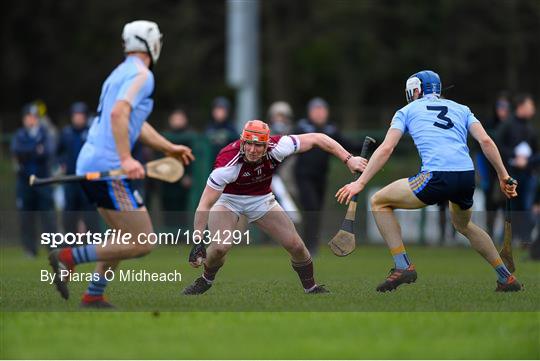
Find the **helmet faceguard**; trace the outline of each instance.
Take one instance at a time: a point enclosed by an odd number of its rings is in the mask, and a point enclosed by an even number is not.
[[[409,103],[414,100],[413,98],[415,90],[418,90],[418,94],[421,96],[422,92],[421,87],[421,83],[420,79],[414,76],[413,76],[408,79],[407,79],[405,92],[407,101]]]
[[[440,78],[438,74],[430,70],[424,70],[412,75],[412,76],[407,79],[405,92],[406,96],[407,102],[413,102],[414,90],[418,89],[419,97],[429,94],[433,94],[439,96],[441,95],[442,88],[442,84]]]
[[[242,131],[240,140],[241,142],[241,153],[245,155],[244,146],[247,143],[251,143],[265,145],[265,150],[262,156],[266,155],[268,144],[270,137],[270,130],[269,126],[265,123],[259,120],[253,120],[247,122]]]
[[[162,34],[161,34],[157,24],[153,22],[144,20],[139,20],[125,24],[123,31],[122,36],[125,53],[132,52],[143,52],[148,53],[151,59],[151,67],[157,63],[162,49]]]

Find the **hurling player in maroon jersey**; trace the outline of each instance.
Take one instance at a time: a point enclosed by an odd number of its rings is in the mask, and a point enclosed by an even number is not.
[[[285,136],[270,136],[270,130],[267,124],[259,120],[251,120],[245,125],[240,139],[226,146],[219,152],[196,211],[194,223],[194,245],[189,258],[190,264],[195,267],[204,266],[204,273],[182,292],[187,295],[202,294],[210,288],[218,271],[224,264],[226,255],[232,246],[232,242],[225,242],[226,235],[235,230],[240,216],[245,216],[250,223],[254,222],[259,228],[281,244],[290,254],[293,269],[297,272],[306,293],[324,293],[329,291],[315,282],[311,255],[298,234],[291,220],[276,201],[271,189],[272,176],[281,162],[289,155],[308,151],[316,146],[340,159],[352,172],[362,172],[368,161],[360,157],[354,157],[333,139],[322,133],[313,133]],[[204,243],[211,243],[207,251],[204,247]],[[204,233],[207,226],[209,232]]]

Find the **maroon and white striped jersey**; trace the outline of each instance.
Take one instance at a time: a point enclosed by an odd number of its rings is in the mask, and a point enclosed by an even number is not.
[[[299,138],[296,135],[284,136],[270,136],[267,153],[259,163],[248,163],[244,161],[244,157],[240,152],[240,140],[231,143],[222,149],[217,156],[214,164],[214,168],[209,177],[207,183],[209,187],[227,194],[254,196],[265,195],[271,193],[271,183],[273,174],[281,162],[288,156],[297,152],[300,146]]]

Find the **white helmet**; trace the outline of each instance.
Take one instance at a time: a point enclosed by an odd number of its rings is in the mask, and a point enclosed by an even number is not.
[[[162,35],[159,30],[158,25],[154,22],[143,20],[138,20],[126,24],[123,29],[122,36],[124,48],[124,52],[146,52],[151,56],[152,64],[156,64],[159,58],[162,46]]]

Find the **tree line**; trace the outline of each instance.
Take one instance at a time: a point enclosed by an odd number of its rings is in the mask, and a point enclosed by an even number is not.
[[[260,3],[261,104],[267,105],[276,100],[289,100],[299,117],[303,115],[306,102],[313,96],[322,96],[330,102],[334,119],[350,129],[358,126],[360,118],[364,127],[381,127],[380,120],[389,118],[396,107],[404,105],[403,89],[406,78],[418,69],[431,68],[442,74],[443,86],[455,84],[448,96],[459,101],[482,105],[485,114],[499,90],[532,92],[538,99],[540,91],[540,2],[536,0],[425,0],[409,1],[387,0],[314,0],[310,1],[266,0]],[[155,97],[157,114],[182,104],[192,113],[195,127],[203,127],[213,98],[218,94],[234,98],[234,91],[225,84],[225,35],[226,3],[220,0],[86,1],[60,0],[23,0],[5,4],[3,8],[2,55],[3,92],[0,115],[2,131],[12,131],[19,123],[19,111],[25,102],[40,98],[46,102],[52,115],[61,114],[73,101],[84,100],[94,109],[97,103],[101,84],[112,68],[122,60],[121,30],[124,23],[139,18],[156,21],[165,35],[162,56],[155,69],[156,85]],[[164,123],[164,116],[157,121]]]

